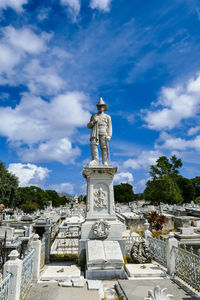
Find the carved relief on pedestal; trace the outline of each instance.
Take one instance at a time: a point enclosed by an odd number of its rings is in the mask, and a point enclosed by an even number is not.
[[[102,219],[98,220],[100,221],[96,221],[92,227],[93,232],[96,237],[101,238],[106,238],[109,234],[110,230],[110,226],[107,221],[106,221]]]
[[[103,191],[102,187],[101,187],[96,191],[94,191],[94,206],[97,208],[102,208],[107,207],[107,201],[106,192]]]

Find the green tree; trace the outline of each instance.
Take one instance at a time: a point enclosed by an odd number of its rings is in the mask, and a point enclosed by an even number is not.
[[[193,185],[194,183],[195,193],[195,197],[199,197],[200,195],[200,176],[196,176],[196,177],[192,179]]]
[[[29,202],[25,202],[27,203],[21,205],[21,209],[22,209],[24,213],[32,213],[38,210],[38,204],[33,202],[34,203]]]
[[[193,201],[195,198],[195,187],[191,179],[186,178],[179,175],[176,180],[179,187],[182,193],[183,198],[183,202],[185,202],[185,203]]]
[[[47,190],[45,191],[48,201],[52,201],[52,206],[55,207],[59,207],[61,204],[62,200],[61,198],[63,197],[59,196],[59,194],[54,190]]]
[[[132,201],[135,200],[135,196],[134,194],[132,185],[131,185],[127,183],[122,183],[118,185],[115,185],[114,188],[114,193],[115,201],[118,202],[125,202],[127,203]]]
[[[24,204],[32,203],[36,203],[37,204],[39,209],[42,209],[49,204],[48,196],[45,191],[38,187],[34,186],[29,186],[31,187],[20,187],[18,190],[18,204],[20,207]]]
[[[179,169],[182,165],[182,160],[177,158],[174,154],[169,160],[166,156],[162,156],[158,158],[155,165],[150,166],[150,172],[151,180],[148,181],[146,185],[145,192],[144,190],[145,199],[149,200],[153,203],[157,204],[161,202],[168,203],[177,203],[181,204],[183,201],[183,197],[180,189],[177,183],[177,178],[179,173]]]
[[[11,173],[7,170],[2,162],[0,162],[0,199],[1,203],[5,204],[5,206],[10,207],[15,207],[16,205],[16,200],[18,184],[18,179],[15,175]]]

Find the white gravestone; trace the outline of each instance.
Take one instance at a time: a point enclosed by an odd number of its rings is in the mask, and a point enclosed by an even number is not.
[[[121,269],[123,266],[124,262],[120,246],[118,242],[116,241],[110,241],[90,240],[92,241],[88,241],[86,250],[87,266],[88,269]]]

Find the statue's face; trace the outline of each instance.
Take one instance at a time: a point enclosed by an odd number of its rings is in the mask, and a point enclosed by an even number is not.
[[[104,112],[104,106],[98,106],[98,112],[100,113]]]

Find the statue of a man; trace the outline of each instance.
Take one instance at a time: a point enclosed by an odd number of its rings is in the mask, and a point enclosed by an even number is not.
[[[109,152],[108,143],[112,136],[112,128],[111,117],[103,112],[108,110],[107,106],[101,97],[98,103],[97,102],[98,113],[93,114],[87,126],[88,129],[92,129],[90,139],[91,151],[92,161],[88,164],[91,165],[98,165],[99,163],[98,148],[98,144],[100,144],[100,148],[102,151],[102,163],[105,165],[109,164],[108,163],[108,156]]]

